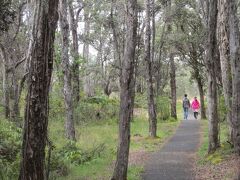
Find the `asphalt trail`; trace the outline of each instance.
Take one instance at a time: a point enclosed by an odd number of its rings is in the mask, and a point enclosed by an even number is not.
[[[200,140],[200,124],[199,120],[193,120],[193,118],[191,115],[190,120],[183,120],[180,125],[175,134],[169,140],[159,151],[152,154],[145,166],[145,170],[142,175],[142,179],[147,180],[193,180],[194,176],[192,170],[192,166],[194,161],[193,157],[198,148]]]

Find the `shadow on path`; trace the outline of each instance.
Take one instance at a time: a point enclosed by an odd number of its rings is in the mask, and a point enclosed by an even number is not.
[[[192,167],[194,160],[194,155],[198,148],[200,141],[200,124],[199,120],[193,120],[193,118],[191,115],[190,120],[183,120],[180,125],[175,134],[159,151],[152,154],[145,166],[145,171],[142,175],[143,180],[191,180],[195,178],[192,172]]]

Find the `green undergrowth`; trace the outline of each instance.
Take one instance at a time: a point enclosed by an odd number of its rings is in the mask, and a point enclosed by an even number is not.
[[[0,179],[5,180],[16,179],[18,175],[19,171],[20,156],[21,144],[21,140],[22,136],[21,129],[16,127],[14,123],[8,121],[2,118],[1,117],[0,124]]]
[[[58,161],[61,157],[65,157],[62,163],[66,165],[68,173],[61,172],[58,170],[52,173],[52,178],[73,180],[78,179],[108,179],[111,177],[114,165],[114,161],[116,157],[117,144],[118,138],[118,124],[116,119],[108,119],[110,120],[91,122],[88,124],[76,125],[76,131],[77,141],[75,145],[79,152],[74,152],[76,157],[73,155],[67,158],[67,154],[60,153]],[[159,121],[158,126],[158,138],[148,138],[148,126],[147,111],[143,109],[139,116],[135,117],[131,125],[131,137],[130,152],[142,150],[147,152],[156,150],[174,131],[179,123],[179,121],[170,122],[172,121]],[[49,134],[56,147],[53,152],[59,153],[59,150],[64,149],[70,155],[72,154],[66,148],[66,141],[64,137],[64,123],[62,119],[60,120],[52,120],[49,125]],[[143,166],[129,166],[128,177],[129,180],[140,179],[140,175],[143,170]],[[86,161],[83,161],[78,163],[74,162],[74,158],[78,159],[82,156],[86,156],[85,152],[90,152],[93,151],[98,151],[94,154]],[[97,150],[97,147],[102,147]]]
[[[220,146],[215,152],[211,154],[207,154],[208,150],[208,124],[207,120],[203,120],[201,121],[202,137],[202,143],[199,149],[197,154],[198,156],[198,162],[197,160],[198,165],[212,164],[214,165],[220,163],[226,159],[231,153],[232,155],[233,150],[231,147],[231,145],[227,142],[228,138],[228,128],[226,122],[222,122],[220,125]]]
[[[65,137],[64,124],[64,106],[59,97],[51,96],[48,132],[49,139],[52,143],[52,151],[47,145],[46,150],[46,166],[50,171],[50,179],[65,180],[89,179],[93,180],[106,179],[110,179],[113,171],[117,148],[118,138],[118,122],[117,118],[118,114],[119,102],[115,99],[110,99],[101,96],[97,97],[82,99],[81,103],[76,109],[74,114],[75,120],[76,138],[77,142],[67,141]],[[157,138],[148,138],[148,118],[147,111],[144,107],[146,102],[142,96],[138,100],[139,106],[137,111],[131,124],[131,136],[130,153],[134,153],[139,151],[147,153],[150,151],[154,151],[172,135],[180,122],[175,119],[171,118],[164,120],[158,118]],[[19,169],[22,138],[22,130],[17,128],[15,124],[8,121],[1,117],[0,124],[0,179],[9,179],[14,180],[18,178]],[[140,179],[141,172],[143,171],[143,165],[130,165],[128,171],[128,180],[135,180]],[[51,152],[50,165],[48,162],[49,152]]]
[[[166,138],[173,134],[174,131],[179,123],[179,121],[159,121],[157,127],[157,138],[152,138],[148,136],[148,123],[147,119],[136,118],[134,122],[132,122],[131,127],[131,132],[132,136],[131,143],[131,150],[135,150],[144,149],[147,151],[154,151],[159,145],[160,144],[164,142]]]

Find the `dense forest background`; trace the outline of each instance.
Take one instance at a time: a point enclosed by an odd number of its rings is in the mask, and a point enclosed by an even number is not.
[[[181,103],[184,94],[188,94],[190,100],[197,95],[201,104],[201,118],[209,121],[202,122],[206,135],[200,154],[206,161],[206,153],[210,155],[219,151],[240,154],[240,42],[238,0],[220,0],[216,1],[204,0],[73,0],[37,0],[33,1],[17,0],[0,0],[0,98],[0,179],[72,179],[76,178],[105,179],[138,179],[144,166],[132,163],[134,153],[153,151],[168,137],[174,132],[183,117]],[[223,143],[225,150],[221,149]]]

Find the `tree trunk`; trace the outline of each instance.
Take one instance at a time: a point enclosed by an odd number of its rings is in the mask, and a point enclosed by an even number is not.
[[[131,113],[130,117],[131,121],[133,121],[134,115],[134,107],[135,95],[136,91],[135,90],[136,80],[137,64],[137,58],[135,54],[134,66],[133,75],[133,79],[131,80],[130,89],[132,90],[131,97],[131,105],[130,110],[131,108]]]
[[[176,119],[177,119],[176,104],[177,97],[176,96],[176,69],[174,59],[174,57],[172,53],[170,53],[170,78],[171,94],[171,117],[175,118]]]
[[[140,27],[137,31],[137,34],[136,49],[135,57],[134,70],[132,83],[132,87],[131,87],[133,91],[132,93],[132,97],[131,99],[132,103],[131,112],[131,120],[133,120],[134,116],[134,110],[135,96],[136,92],[139,92],[137,88],[136,88],[138,73],[139,75],[138,71],[139,65],[139,60],[141,53],[142,48],[141,47],[141,41],[143,37],[144,33],[144,24],[143,26],[140,30]],[[139,88],[141,89],[141,87]],[[139,91],[141,92],[141,90]],[[139,16],[139,13],[138,14]]]
[[[152,36],[151,51],[151,60],[153,64],[155,57],[155,46],[156,32],[155,13],[155,0],[151,0],[151,16],[152,14],[151,18],[152,16],[151,22],[152,20],[152,30],[151,28],[152,32]]]
[[[14,122],[19,123],[19,100],[20,98],[18,92],[19,92],[19,88],[16,75],[15,68],[13,68],[12,73],[12,84],[13,88],[12,91],[13,89],[12,102],[13,100],[12,104],[12,108],[11,117],[12,118]],[[14,65],[15,67],[15,64]]]
[[[217,42],[216,38],[217,16],[217,1],[212,1],[210,2],[209,3],[209,13],[208,26],[207,24],[208,30],[207,42],[206,51],[206,64],[208,75],[208,109],[209,131],[209,138],[208,153],[212,153],[213,152],[219,147],[218,130],[218,125],[219,121],[217,107],[217,81],[215,69],[216,59],[215,57],[217,52],[216,51]]]
[[[52,72],[53,64],[53,49],[58,14],[57,16],[58,0],[52,0],[47,2],[49,3],[44,3],[40,0],[34,0],[35,8],[33,30],[32,29],[33,44],[33,48],[31,52],[30,61],[30,77],[32,77],[28,79],[28,91],[25,110],[25,120],[23,140],[21,169],[19,177],[20,180],[41,180],[45,179],[44,177],[45,155],[45,148],[47,137],[48,116],[48,112],[49,90]]]
[[[80,99],[80,92],[79,67],[79,56],[78,47],[79,49],[78,40],[78,36],[77,32],[78,24],[77,20],[75,17],[72,2],[72,0],[70,0],[69,3],[69,7],[70,23],[72,38],[72,52],[73,60],[72,71],[73,89],[73,97],[74,105],[77,105]]]
[[[232,82],[232,115],[233,135],[233,142],[235,150],[238,155],[240,155],[240,37],[239,24],[239,20],[237,16],[237,8],[236,1],[234,0],[229,0],[228,3],[230,8],[229,12],[230,12],[229,20],[230,38],[230,56],[231,62]]]
[[[88,6],[85,6],[84,11],[84,39],[83,52],[83,57],[85,61],[86,67],[89,65],[89,47],[90,29],[90,15],[89,11]],[[89,97],[92,97],[94,94],[94,90],[92,86],[91,74],[89,70],[87,70],[84,79],[84,90],[85,94]]]
[[[201,117],[202,119],[206,119],[207,118],[206,115],[205,105],[204,94],[203,86],[202,79],[200,78],[195,79],[197,80],[197,83],[200,97],[201,111]]]
[[[157,131],[157,125],[156,108],[154,100],[153,82],[152,73],[152,68],[151,49],[151,36],[150,17],[150,0],[145,0],[146,14],[146,20],[145,39],[145,46],[144,59],[146,64],[147,70],[147,84],[148,102],[148,106],[149,124],[149,135],[152,137],[156,137]]]
[[[1,55],[3,61],[2,65],[3,64],[2,68],[3,70],[2,74],[3,76],[3,101],[5,118],[7,119],[10,118],[10,104],[9,100],[10,102],[9,85],[9,73],[7,72],[8,66],[8,59],[7,59],[8,57],[5,50],[4,46],[1,44],[0,43]]]
[[[206,119],[206,112],[205,105],[204,94],[203,85],[204,87],[203,81],[203,77],[201,75],[202,72],[201,71],[202,66],[199,62],[199,57],[198,53],[197,48],[193,43],[192,46],[190,53],[190,59],[189,64],[191,67],[193,71],[193,74],[192,74],[197,83],[200,97],[201,111],[201,117],[202,119]]]
[[[219,0],[219,19],[218,17],[219,23],[218,21],[219,27],[219,48],[220,54],[222,81],[225,104],[225,105],[227,109],[227,121],[229,125],[229,138],[230,142],[233,142],[233,137],[232,118],[231,112],[232,106],[231,102],[232,94],[232,89],[231,68],[230,62],[229,43],[229,27],[228,23],[229,15],[229,9],[228,4],[230,3],[226,0]]]
[[[65,106],[66,113],[65,128],[66,133],[66,137],[71,140],[75,140],[75,132],[73,114],[73,97],[72,93],[71,76],[71,72],[69,58],[69,26],[67,18],[68,13],[67,8],[67,0],[60,0],[60,9],[59,7],[60,13],[59,11],[60,19],[60,25],[62,37],[62,52],[61,56],[62,60],[61,64],[63,72],[64,85],[63,90]]]
[[[110,13],[111,19],[111,26],[113,35],[114,51],[114,58],[116,62],[117,60],[117,64],[120,65],[122,61],[122,55],[121,44],[120,40],[119,35],[117,32],[117,28],[114,17],[114,9],[116,5],[116,0],[112,0],[111,5],[111,15]]]
[[[127,26],[124,56],[122,64],[122,69],[120,79],[120,84],[121,88],[120,93],[120,104],[119,127],[119,140],[118,144],[117,157],[116,161],[113,175],[112,180],[127,180],[128,159],[129,155],[130,133],[131,109],[131,105],[132,89],[131,82],[133,79],[134,67],[135,51],[136,43],[137,21],[137,0],[126,0],[127,11],[126,9],[127,17]]]

